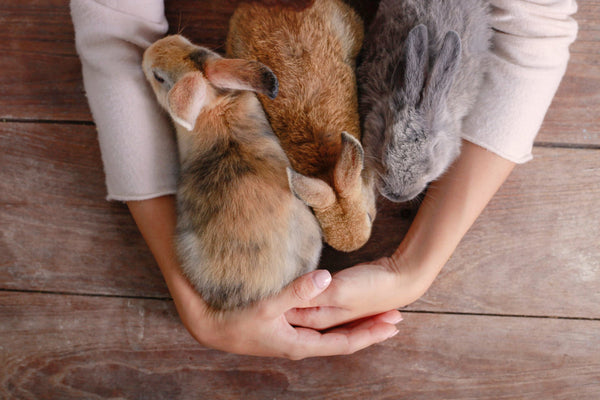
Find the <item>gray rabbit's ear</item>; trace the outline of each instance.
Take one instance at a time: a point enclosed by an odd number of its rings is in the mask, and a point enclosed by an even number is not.
[[[238,90],[248,90],[263,94],[273,99],[277,96],[279,84],[276,76],[268,67],[261,63],[256,61],[237,59],[213,58],[205,61],[204,68],[207,79],[215,86],[220,88]]]
[[[288,167],[286,170],[288,177],[289,186],[293,194],[308,206],[315,209],[322,209],[327,207],[334,203],[336,199],[335,194],[330,186],[320,179],[305,176],[298,173]]]
[[[405,73],[402,81],[406,104],[418,104],[425,80],[425,75],[427,67],[428,53],[428,33],[425,25],[421,24],[412,29],[409,33],[406,40],[404,53]]]
[[[449,31],[445,36],[438,56],[434,63],[431,73],[425,87],[423,97],[423,102],[424,106],[434,110],[441,102],[445,101],[449,90],[453,82],[457,72],[461,56],[461,43],[459,35],[453,31]]]
[[[342,142],[342,146],[340,155],[334,170],[334,184],[336,189],[342,196],[355,188],[359,183],[364,164],[364,151],[360,142],[354,137],[346,132],[342,132],[341,136]]]

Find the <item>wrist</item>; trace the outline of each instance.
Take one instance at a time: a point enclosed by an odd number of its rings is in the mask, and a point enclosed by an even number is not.
[[[392,267],[396,274],[397,286],[400,292],[404,292],[401,297],[405,298],[409,297],[411,303],[417,300],[425,294],[445,264],[445,260],[441,260],[434,257],[428,257],[416,247],[412,248],[406,244],[400,246],[390,258]]]

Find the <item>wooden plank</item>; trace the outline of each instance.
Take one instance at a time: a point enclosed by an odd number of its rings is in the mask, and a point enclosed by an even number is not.
[[[0,247],[0,288],[86,293],[157,296],[167,296],[167,291],[159,271],[124,204],[105,201],[104,179],[95,130],[92,126],[48,124],[15,124],[1,123],[0,128],[0,225],[2,229]]]
[[[532,162],[518,167],[489,205],[468,234],[429,292],[416,307],[420,309],[469,310],[476,312],[523,315],[540,315],[600,318],[600,240],[600,159],[598,150],[568,150],[537,148],[534,152],[535,158]]]
[[[81,81],[80,65],[73,42],[73,32],[67,0],[26,0],[19,2],[0,2],[0,23],[5,27],[0,34],[0,48],[5,56],[0,59],[0,67],[4,72],[0,77],[0,119],[66,120],[91,121]],[[600,81],[598,42],[598,18],[600,14],[600,0],[592,0],[579,3],[580,9],[577,18],[580,24],[579,40],[572,47],[573,55],[567,74],[547,117],[538,140],[545,142],[588,144],[600,145],[598,128]],[[201,44],[221,51],[227,31],[228,19],[238,1],[215,1],[171,0],[166,2],[166,7],[171,33],[182,32]],[[375,10],[375,2],[352,0],[351,4],[368,20]]]
[[[390,340],[350,356],[293,361],[232,355],[204,348],[193,341],[179,322],[171,301],[12,293],[0,293],[0,398],[30,398],[93,399],[114,398],[147,399],[170,398],[251,399],[454,399],[597,399],[600,394],[600,321],[422,314],[406,313],[398,335]]]
[[[574,17],[579,25],[578,37],[570,49],[571,57],[566,73],[546,117],[537,139],[538,142],[562,143],[599,146],[600,142],[600,23],[600,1],[578,1],[578,11]]]
[[[409,309],[524,315],[574,316],[600,318],[600,245],[600,207],[600,159],[598,150],[535,148],[535,160],[517,168],[477,221],[427,294]],[[344,267],[391,254],[404,236],[412,212],[404,205],[386,206],[377,218],[373,236],[366,246],[354,253],[347,255],[326,250],[322,265]]]
[[[518,167],[463,241],[428,293],[410,308],[420,310],[600,318],[600,249],[598,245],[600,210],[597,206],[600,195],[600,161],[597,150],[536,148],[536,158],[531,162]],[[0,288],[62,292],[162,297],[168,295],[162,278],[124,205],[104,201],[105,192],[100,158],[93,127],[72,125],[0,124],[0,224],[3,228],[0,255]],[[402,238],[414,214],[415,207],[387,204],[379,213],[372,238],[367,246],[353,254],[339,254],[326,249],[321,265],[336,269],[392,253]]]
[[[3,28],[0,32],[0,68],[3,72],[0,76],[0,119],[24,119],[83,120],[90,121],[91,117],[84,94],[79,61],[75,51],[73,30],[67,0],[47,0],[41,1],[27,0],[18,2],[12,1],[0,1],[0,23]]]

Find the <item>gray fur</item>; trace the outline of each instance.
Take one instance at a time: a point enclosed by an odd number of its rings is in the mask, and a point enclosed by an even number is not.
[[[379,192],[391,201],[406,201],[412,199],[425,189],[428,183],[438,178],[459,154],[462,121],[474,104],[487,66],[491,36],[489,21],[489,4],[487,0],[382,0],[365,42],[357,74],[358,79],[360,110],[363,127],[363,142],[367,167],[375,170],[378,176],[377,185]]]

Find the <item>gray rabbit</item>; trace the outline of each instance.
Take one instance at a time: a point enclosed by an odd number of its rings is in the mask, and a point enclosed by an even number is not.
[[[459,154],[462,120],[470,110],[477,97],[489,57],[491,30],[489,23],[489,2],[484,0],[382,0],[365,41],[357,74],[358,78],[360,110],[363,127],[363,142],[367,167],[375,170],[378,176],[377,187],[380,193],[389,200],[397,202],[410,200],[424,190],[428,183],[438,178]]]

